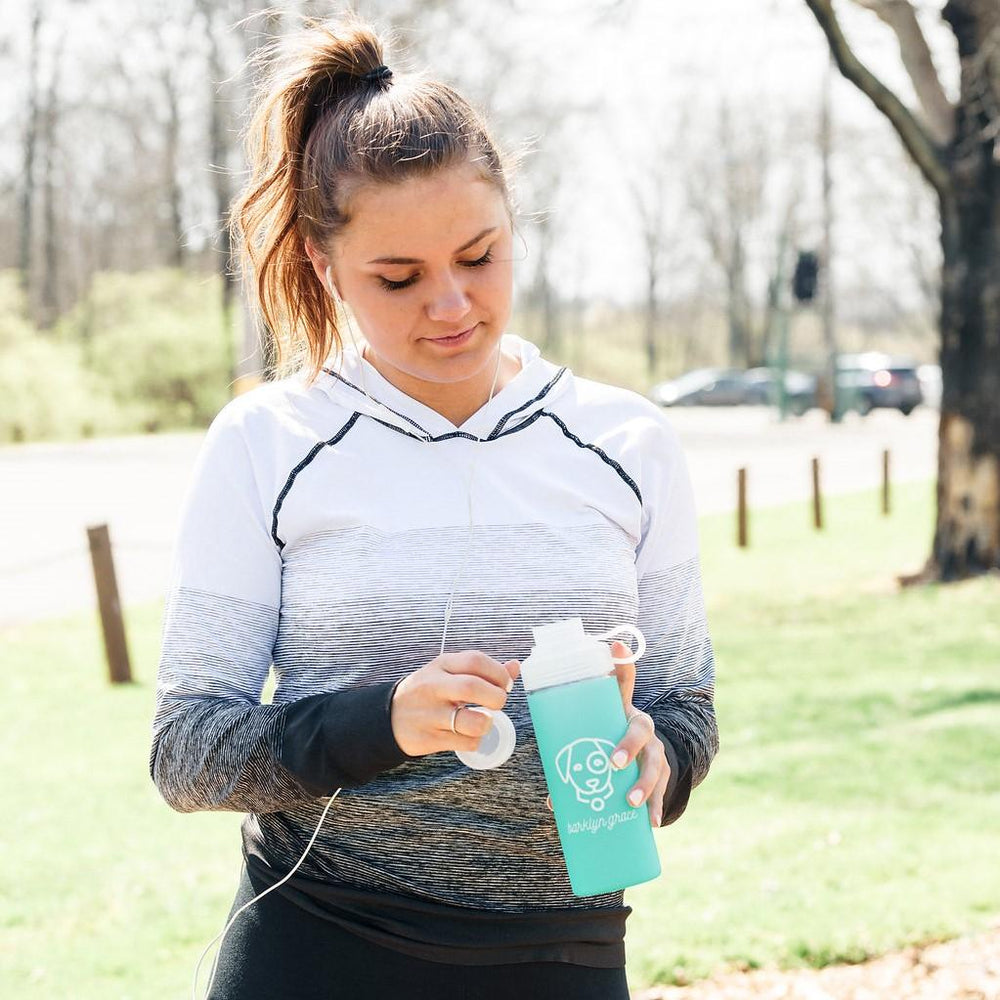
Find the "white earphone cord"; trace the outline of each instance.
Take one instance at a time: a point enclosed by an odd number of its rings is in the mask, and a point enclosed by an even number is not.
[[[253,904],[288,881],[302,864],[318,836],[323,823],[334,800],[343,789],[339,787],[330,797],[321,814],[315,829],[301,856],[289,872],[280,880],[241,906],[229,919],[221,932],[205,947],[196,965],[192,987],[192,1000],[197,1000],[198,976],[206,956],[217,940],[219,945],[213,960],[205,993],[207,999],[214,982],[223,943],[228,932],[238,917]],[[472,494],[475,470],[479,450],[477,446],[470,463],[467,490],[469,529],[463,557],[455,574],[445,608],[444,624],[439,655],[443,655],[457,587],[472,548],[474,530]],[[501,367],[502,353],[498,342],[496,366],[487,405],[494,397]],[[360,362],[361,390],[367,399],[390,412],[389,408],[368,393],[364,379],[364,365]],[[359,360],[363,363],[363,355],[354,336],[353,324],[345,312],[349,334]],[[330,292],[333,297],[332,285],[328,267],[327,279]],[[476,443],[481,446],[484,439],[476,436]],[[425,444],[430,440],[423,437]]]

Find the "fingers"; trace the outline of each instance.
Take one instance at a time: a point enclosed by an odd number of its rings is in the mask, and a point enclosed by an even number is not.
[[[657,827],[662,817],[663,798],[669,781],[670,771],[663,745],[656,736],[654,722],[648,714],[637,711],[626,705],[632,716],[628,729],[613,753],[611,759],[612,766],[619,771],[638,758],[640,766],[639,779],[628,792],[627,799],[634,808],[648,802],[651,821]]]
[[[480,678],[469,675],[449,675],[440,685],[436,693],[440,701],[445,703],[449,713],[456,704],[473,704],[495,710],[503,710],[507,700],[507,691]]]
[[[636,711],[630,703],[626,703],[626,713],[632,715],[627,731],[611,756],[611,762],[613,767],[620,770],[636,759],[640,752],[651,740],[655,740],[655,726],[651,717],[646,713]]]
[[[520,675],[521,669],[521,665],[519,661],[515,659],[514,660],[510,660],[503,664],[504,668],[506,669],[511,680],[516,680]]]
[[[664,754],[664,765],[660,777],[655,786],[653,792],[648,799],[651,826],[658,827],[662,824],[664,800],[671,773],[670,765]]]
[[[628,792],[627,799],[632,806],[637,808],[644,803],[649,803],[650,817],[654,825],[658,826],[661,817],[663,797],[670,774],[669,766],[662,743],[654,736],[643,748],[639,756],[640,771],[638,780]]]
[[[651,826],[658,827],[662,824],[663,803],[671,772],[662,743],[655,736],[641,753],[642,761],[639,779],[628,794],[635,797],[634,805],[637,809],[645,800],[648,804]],[[551,796],[547,795],[545,801],[548,810],[553,811]]]
[[[502,709],[520,671],[520,663],[515,659],[502,664],[482,653],[471,651],[442,656],[435,662],[445,678],[445,689],[441,694],[452,703],[470,703],[496,710]]]
[[[477,651],[465,651],[460,653],[446,654],[438,658],[437,662],[443,671],[455,675],[465,675],[477,677],[499,688],[507,694],[512,689],[516,674],[512,673],[515,664],[518,673],[521,665],[515,660],[502,664],[485,654]]]
[[[477,650],[442,655],[406,677],[396,686],[391,707],[391,725],[398,745],[410,757],[448,750],[475,750],[493,722],[488,714],[472,712],[471,705],[498,711],[503,709],[515,679],[520,674],[520,664],[516,659],[501,663]],[[456,706],[460,708],[453,731],[452,721]]]
[[[487,710],[471,705],[452,707],[447,708],[447,719],[444,727],[451,731],[453,719],[456,735],[474,738],[477,744],[490,729],[492,725],[492,717]]]
[[[627,707],[631,706],[636,676],[636,667],[634,662],[615,663],[615,673],[621,693],[623,702]],[[616,658],[623,658],[631,655],[630,648],[620,641],[616,641],[611,644],[611,655]]]

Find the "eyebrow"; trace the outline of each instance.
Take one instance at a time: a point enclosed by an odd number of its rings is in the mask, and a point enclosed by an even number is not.
[[[366,262],[369,264],[419,264],[424,262],[420,259],[408,257],[381,257]],[[456,250],[456,254],[461,253],[478,243],[486,236],[496,231],[496,227],[489,227],[479,233]]]

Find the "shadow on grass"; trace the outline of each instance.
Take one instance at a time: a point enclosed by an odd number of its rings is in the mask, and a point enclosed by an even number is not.
[[[964,692],[948,694],[920,706],[913,711],[913,716],[926,716],[937,712],[946,711],[958,708],[1000,702],[1000,690],[994,689],[975,689]]]

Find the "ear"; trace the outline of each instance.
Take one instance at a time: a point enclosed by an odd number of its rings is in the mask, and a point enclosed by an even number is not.
[[[340,292],[333,277],[332,262],[329,256],[321,251],[307,238],[304,242],[304,248],[317,276],[328,293],[337,298],[341,298]]]
[[[564,783],[569,781],[569,776],[571,760],[571,752],[572,744],[562,749],[556,759],[556,766],[559,774]]]
[[[343,299],[333,274],[332,265],[327,265],[324,271],[324,285],[331,296],[340,301]]]

